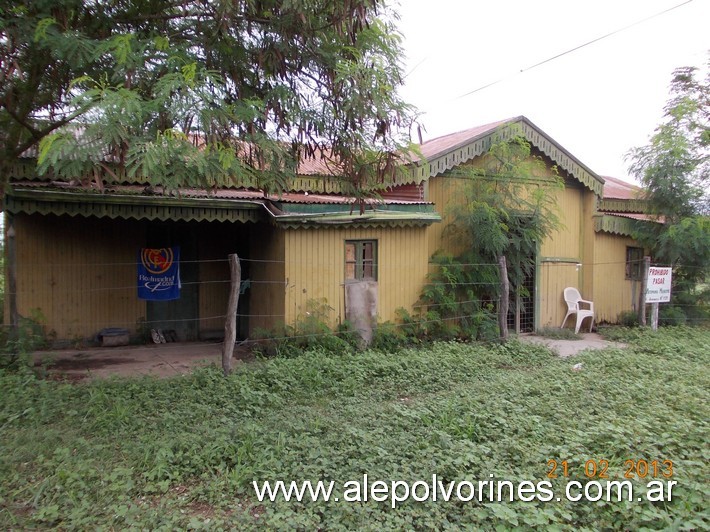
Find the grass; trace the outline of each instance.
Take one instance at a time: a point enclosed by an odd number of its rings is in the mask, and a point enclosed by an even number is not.
[[[448,343],[390,353],[377,351],[343,355],[313,349],[296,358],[256,361],[225,380],[217,367],[200,370],[185,378],[105,381],[76,385],[40,380],[29,373],[0,373],[0,528],[66,528],[317,529],[527,528],[538,527],[569,529],[708,528],[709,518],[706,501],[708,447],[710,330],[667,328],[655,333],[644,330],[616,331],[616,338],[630,342],[627,350],[606,349],[563,360],[552,355],[546,348],[513,341],[503,347]],[[416,481],[421,479],[468,480],[547,480],[550,459],[569,461],[569,479],[583,480],[586,460],[608,460],[612,480],[623,475],[625,460],[673,460],[676,485],[672,502],[534,502],[479,503],[406,501],[393,510],[388,503],[292,502],[258,503],[252,487],[252,480],[354,480],[366,473],[371,479]],[[552,480],[556,494],[565,479]],[[577,362],[583,362],[582,371],[572,370]]]

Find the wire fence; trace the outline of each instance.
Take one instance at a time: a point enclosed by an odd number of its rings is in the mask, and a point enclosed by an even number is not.
[[[214,300],[193,307],[191,316],[170,316],[152,317],[141,311],[136,303],[137,283],[127,280],[136,278],[135,270],[140,262],[50,263],[23,263],[22,279],[14,293],[5,288],[4,298],[14,297],[24,310],[28,308],[25,301],[29,299],[36,304],[29,307],[42,309],[42,302],[50,301],[55,310],[51,322],[46,323],[46,328],[68,332],[93,330],[98,331],[107,327],[121,327],[135,333],[140,329],[145,331],[155,327],[170,328],[193,323],[199,335],[205,328],[213,332],[224,327],[228,292],[231,283],[227,258],[180,261],[181,265],[193,264],[205,267],[207,277],[183,281],[181,287],[205,293]],[[261,310],[251,310],[255,303],[253,291],[260,286],[288,287],[294,285],[294,280],[255,278],[260,266],[277,265],[300,266],[304,262],[240,257],[240,261],[249,265],[252,275],[244,281],[246,288],[237,317],[240,322],[255,322],[277,324],[293,314],[269,309],[267,305],[261,305]],[[484,305],[492,303],[490,298],[477,297],[444,302],[430,301],[403,301],[401,307],[423,316],[417,322],[422,325],[455,322],[476,318],[476,313],[456,313],[455,309],[467,310],[472,305]],[[445,281],[429,279],[419,279],[419,291],[429,288],[454,287],[477,289],[488,288],[491,293],[496,293],[499,281]],[[684,301],[674,301],[667,306],[680,310],[682,314],[665,313],[661,320],[667,323],[702,323],[706,319],[693,311],[698,306]],[[538,268],[573,267],[612,267],[622,274],[629,261],[577,262],[573,260],[542,260],[537,264]],[[490,268],[499,265],[490,263],[449,263],[429,262],[429,272],[438,267],[465,268]],[[62,271],[75,271],[79,267],[85,272],[79,277],[83,285],[63,286]],[[386,265],[390,274],[410,271],[416,267],[407,263]],[[533,319],[534,300],[529,299],[519,304],[518,311],[523,307],[528,309],[525,319]],[[87,306],[92,319],[83,319],[72,316],[73,309]],[[672,295],[677,299],[695,294],[694,289],[676,290]],[[618,309],[618,313],[635,309],[637,294],[633,295],[630,307]],[[439,312],[440,316],[427,318],[426,311]],[[392,323],[393,327],[406,327],[412,324]],[[508,322],[509,329],[514,322],[509,313]],[[35,318],[41,325],[42,317],[40,312]],[[529,293],[540,288],[530,285]],[[311,261],[310,265],[317,270],[318,265]],[[534,322],[523,325],[529,329]],[[273,341],[284,337],[274,336]],[[557,303],[564,305],[561,299]]]

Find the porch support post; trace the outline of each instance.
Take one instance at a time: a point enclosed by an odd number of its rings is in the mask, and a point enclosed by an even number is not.
[[[642,326],[646,326],[647,322],[646,315],[646,294],[648,282],[648,274],[650,266],[650,256],[644,256],[643,261],[642,282],[639,297],[639,324]]]

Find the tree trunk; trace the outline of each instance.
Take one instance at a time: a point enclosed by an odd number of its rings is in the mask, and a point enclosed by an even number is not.
[[[241,268],[239,259],[236,253],[229,256],[231,284],[225,326],[225,334],[222,355],[222,367],[225,376],[230,375],[232,368],[232,360],[236,339],[237,311],[240,291],[241,277]]]

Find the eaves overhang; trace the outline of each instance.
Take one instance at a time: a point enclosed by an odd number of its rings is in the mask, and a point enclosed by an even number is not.
[[[262,201],[250,200],[221,200],[210,198],[189,198],[101,193],[15,188],[5,195],[4,208],[7,212],[15,214],[19,213],[49,215],[49,214],[87,217],[92,216],[101,218],[170,221],[212,221],[245,223],[262,221],[268,218]]]
[[[351,226],[355,227],[392,226],[399,227],[426,226],[441,220],[433,205],[426,203],[368,205],[364,213],[360,215],[359,206],[345,204],[307,204],[279,202],[266,199],[221,199],[206,197],[182,197],[71,191],[15,187],[5,194],[4,209],[13,214],[67,215],[72,216],[159,221],[213,221],[238,223],[255,222],[270,222],[284,228]]]
[[[274,215],[272,220],[279,226],[290,229],[324,227],[350,227],[354,228],[373,227],[425,227],[441,221],[441,217],[437,212],[421,213],[394,211],[372,211],[361,214],[352,214],[348,212],[302,213],[293,213]]]
[[[518,125],[523,136],[536,148],[547,156],[559,167],[568,172],[571,176],[600,197],[603,195],[604,179],[585,165],[543,131],[523,115],[515,118],[495,123],[483,128],[472,131],[468,137],[464,131],[459,135],[451,135],[452,140],[449,145],[444,144],[432,153],[426,153],[426,143],[421,146],[425,159],[418,161],[411,165],[412,182],[422,182],[486,153],[494,143],[511,138],[517,134],[510,126]]]
[[[614,214],[608,213],[601,213],[594,216],[594,228],[595,232],[602,232],[624,236],[633,237],[639,223],[644,224],[651,224],[660,223],[659,221],[640,215],[618,213]]]

